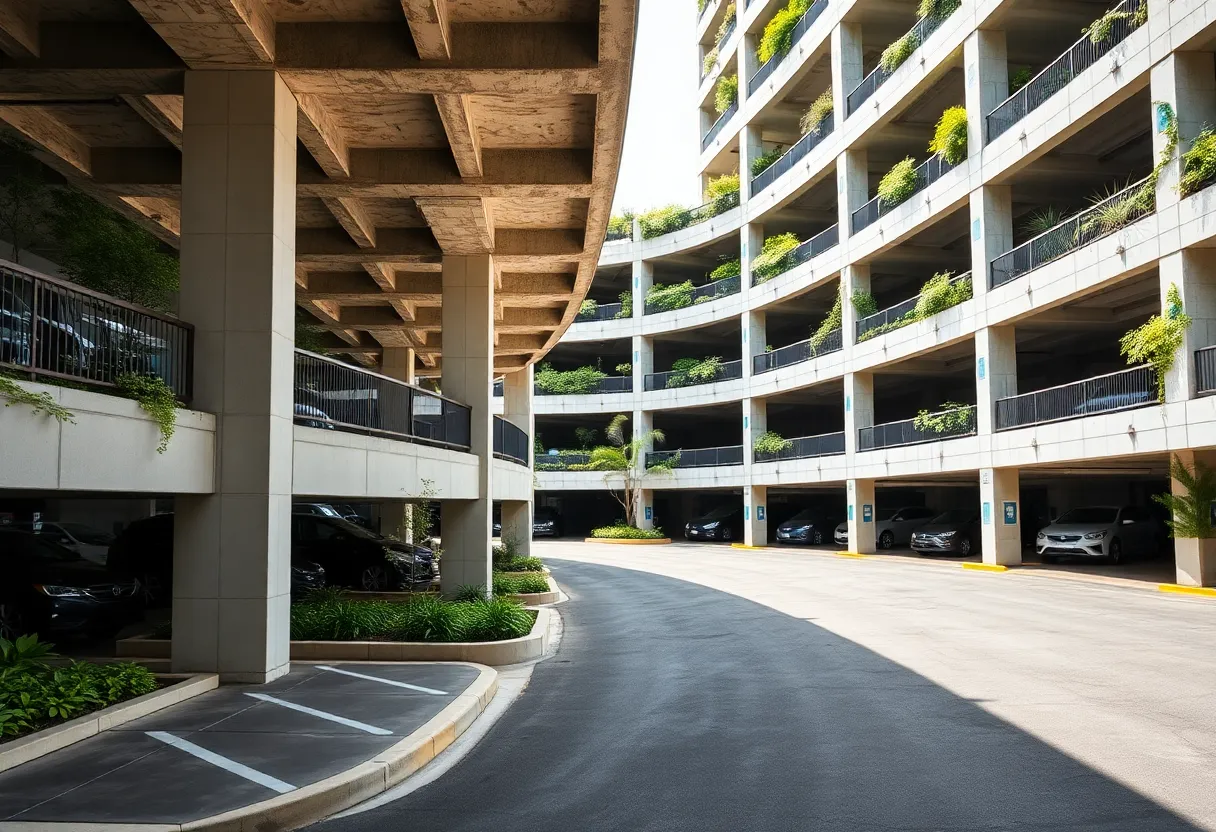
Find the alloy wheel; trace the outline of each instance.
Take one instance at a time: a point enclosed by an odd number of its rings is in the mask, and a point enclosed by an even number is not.
[[[964,538],[960,543],[960,554],[965,557],[969,556],[971,552],[971,542],[969,538]]]
[[[884,531],[879,538],[879,547],[883,549],[888,549],[892,548],[894,543],[893,534],[889,531]]]
[[[365,568],[361,575],[361,585],[364,591],[384,591],[388,589],[389,579],[386,571],[382,566],[374,565]]]
[[[1108,559],[1112,565],[1118,565],[1122,563],[1122,551],[1121,540],[1115,539],[1110,542]]]
[[[822,532],[818,529],[814,529],[812,533],[812,543],[815,545],[819,545],[823,543],[823,536]]]

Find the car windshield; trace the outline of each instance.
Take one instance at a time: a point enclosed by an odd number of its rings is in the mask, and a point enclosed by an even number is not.
[[[541,508],[535,511],[534,520],[538,522],[546,522],[555,519],[555,513],[551,510]]]
[[[966,510],[950,510],[942,513],[930,520],[930,524],[939,525],[959,524],[970,522],[975,516],[974,512]]]
[[[700,522],[707,522],[724,519],[731,516],[736,510],[730,507],[723,507],[710,511],[701,518]]]
[[[1115,521],[1118,509],[1109,507],[1090,507],[1075,509],[1064,514],[1055,521],[1058,524],[1109,524]]]
[[[90,545],[108,545],[113,542],[113,536],[82,524],[76,523],[59,523],[60,527],[69,532],[74,538],[82,543]]]
[[[381,536],[367,529],[340,518],[327,518],[326,522],[335,528],[340,530],[354,537],[370,540],[382,540]]]
[[[81,559],[77,553],[67,548],[51,542],[37,535],[19,532],[8,532],[0,534],[0,552],[6,551],[25,557],[36,558],[40,560],[56,562],[73,562]]]
[[[328,517],[341,519],[342,515],[331,506],[327,504],[313,504],[312,506],[320,515]]]
[[[895,511],[885,511],[881,512],[878,512],[876,516],[879,522],[888,521],[894,517],[896,513]]]
[[[796,525],[811,523],[816,519],[817,515],[815,511],[811,509],[803,509],[786,522],[791,525]]]

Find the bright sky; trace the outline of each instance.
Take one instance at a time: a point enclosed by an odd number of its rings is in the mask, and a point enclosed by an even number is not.
[[[640,6],[633,80],[621,169],[612,213],[628,209],[642,211],[668,203],[699,204],[697,115],[694,103],[697,89],[695,34],[696,4],[693,0],[640,0]]]

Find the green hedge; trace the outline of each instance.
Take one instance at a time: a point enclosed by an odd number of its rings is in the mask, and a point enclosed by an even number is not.
[[[534,378],[536,388],[545,393],[557,395],[573,395],[586,394],[594,391],[608,375],[595,367],[588,366],[566,371],[557,371],[549,363],[543,363]]]
[[[644,239],[650,239],[688,227],[693,221],[694,215],[692,211],[682,206],[673,204],[650,210],[638,216],[640,228]]]
[[[512,557],[510,558],[499,558],[494,560],[494,567],[495,571],[507,572],[534,572],[541,573],[545,569],[541,558],[531,557]]]
[[[593,529],[591,533],[591,538],[606,539],[663,539],[665,536],[661,530],[657,528],[645,530],[622,524],[615,525]]]
[[[535,574],[516,576],[505,575],[495,570],[493,577],[493,595],[509,595],[531,593],[540,593],[550,591],[547,579],[541,574]]]
[[[500,597],[467,601],[446,601],[432,595],[419,595],[405,602],[349,599],[325,592],[315,599],[293,604],[291,608],[291,639],[296,640],[329,641],[357,641],[372,640],[429,642],[495,641],[522,637],[530,631],[536,616],[518,603]]]

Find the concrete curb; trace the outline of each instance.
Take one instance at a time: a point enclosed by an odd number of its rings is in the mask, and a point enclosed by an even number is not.
[[[738,543],[732,543],[730,548],[745,550],[763,550],[771,547],[749,545]]]
[[[1009,572],[1009,567],[1002,565],[971,562],[965,562],[960,564],[961,568],[965,570],[999,573]]]
[[[103,709],[4,744],[0,749],[0,772],[10,769],[53,752],[100,733],[202,694],[218,687],[218,676],[214,674],[179,674],[180,682],[150,693]]]
[[[668,538],[640,539],[615,539],[585,538],[584,543],[595,543],[615,545],[666,545],[672,543],[672,539]]]
[[[527,606],[537,606],[558,603],[562,601],[562,593],[550,575],[546,574],[545,577],[550,588],[548,592],[536,593],[524,593],[514,594],[508,597],[523,603]],[[538,573],[523,573],[534,575]]]
[[[1158,584],[1158,590],[1166,593],[1216,599],[1216,588],[1186,586],[1175,584]]]

